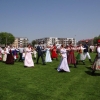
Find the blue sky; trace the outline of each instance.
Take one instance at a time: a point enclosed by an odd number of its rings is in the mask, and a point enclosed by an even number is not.
[[[8,32],[12,33],[15,37],[26,37],[31,41],[38,38],[49,37],[64,37],[69,38],[73,37],[77,39],[77,40],[84,39],[93,38],[94,36],[98,36],[100,33],[100,0],[0,0],[0,32]]]

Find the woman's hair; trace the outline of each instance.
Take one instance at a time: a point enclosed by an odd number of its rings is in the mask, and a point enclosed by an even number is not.
[[[64,47],[63,43],[61,46],[62,47]]]
[[[97,46],[100,46],[100,43],[98,43]]]
[[[55,44],[54,42],[53,46],[57,45]]]
[[[69,41],[69,44],[72,44],[72,41]]]
[[[32,45],[30,44],[28,44],[27,47]]]

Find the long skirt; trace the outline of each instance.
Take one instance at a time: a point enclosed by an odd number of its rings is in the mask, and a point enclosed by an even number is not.
[[[69,53],[68,58],[67,56],[68,64],[76,64],[76,59],[74,53]]]
[[[3,57],[3,62],[5,62],[7,58],[7,54],[4,54]]]
[[[78,53],[76,57],[77,60],[80,60],[80,53]]]
[[[100,57],[99,59],[96,57],[92,66],[92,69],[95,70],[100,70]]]
[[[0,62],[2,59],[2,54],[0,54]]]
[[[52,62],[50,52],[48,50],[46,53],[45,62]]]
[[[34,65],[32,57],[32,54],[30,53],[26,53],[25,59],[24,62],[24,66],[27,67],[33,67]]]
[[[68,72],[70,72],[69,66],[68,65],[67,58],[61,58],[61,60],[60,64],[57,69],[57,71],[61,71],[62,70]]]
[[[12,54],[7,54],[6,64],[14,64],[14,59]]]
[[[78,55],[76,57],[77,60],[83,61],[85,58],[84,54],[82,53],[78,53]]]
[[[52,50],[51,53],[51,58],[57,58],[58,56],[57,52]]]

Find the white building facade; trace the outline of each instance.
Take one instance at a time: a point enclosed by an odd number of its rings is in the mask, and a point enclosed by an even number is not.
[[[35,40],[37,43],[40,42],[46,45],[53,45],[54,43],[57,44],[61,44],[68,45],[70,40],[71,42],[72,40],[72,44],[75,45],[76,45],[76,39],[74,38],[65,38],[51,37],[47,37],[38,39]]]
[[[24,47],[26,47],[28,43],[28,38],[24,37],[15,37],[15,40],[13,44],[12,45],[12,46],[19,47],[21,45]]]

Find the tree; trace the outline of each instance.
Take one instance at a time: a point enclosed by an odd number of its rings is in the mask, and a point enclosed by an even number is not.
[[[33,39],[32,43],[31,43],[33,47],[36,46],[34,45],[38,43],[34,40]]]
[[[15,37],[10,33],[4,32],[0,32],[0,44],[3,44],[8,45],[13,43],[15,39]]]
[[[100,38],[100,35],[96,37],[94,37],[93,42],[93,44],[97,44],[97,42]]]

